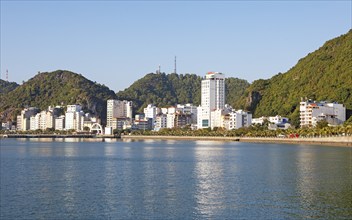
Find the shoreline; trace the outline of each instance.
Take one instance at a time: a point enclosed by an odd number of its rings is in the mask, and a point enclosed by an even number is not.
[[[352,147],[352,136],[331,137],[301,138],[283,138],[261,137],[228,137],[206,136],[150,136],[144,135],[146,136],[140,135],[125,135],[120,137],[123,139],[148,139],[171,140],[198,140],[221,141],[231,141],[253,143],[270,143],[293,144],[303,144],[320,145],[335,146],[348,147]]]
[[[1,139],[6,138],[118,138],[112,135],[104,135],[86,134],[66,134],[68,135],[62,134],[64,135],[58,134],[8,134],[4,135],[0,135],[0,137]]]
[[[117,137],[112,135],[103,135],[81,134],[69,135],[47,134],[11,134],[7,135],[0,135],[0,139],[9,138],[73,138],[86,138],[90,139],[101,138],[109,138],[125,140],[132,139],[142,140],[145,139],[170,140],[187,140],[194,141],[198,140],[219,141],[232,141],[236,142],[259,143],[270,143],[293,144],[299,144],[322,145],[331,146],[352,147],[352,136],[321,137],[305,138],[285,138],[263,137],[232,137],[210,136],[161,136],[153,135],[155,136],[139,135],[122,135],[121,137]]]

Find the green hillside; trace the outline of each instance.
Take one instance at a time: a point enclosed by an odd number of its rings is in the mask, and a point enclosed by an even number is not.
[[[118,98],[121,99],[132,100],[134,104],[134,107],[137,112],[143,112],[143,108],[152,103],[160,107],[174,105],[178,103],[192,103],[195,105],[199,105],[201,100],[201,77],[194,74],[167,74],[163,73],[159,74],[150,73],[135,82],[128,88],[117,93]],[[243,95],[245,90],[249,85],[248,81],[235,78],[227,78],[225,82],[227,98],[226,102],[229,104],[237,103],[239,98]]]
[[[237,104],[242,107],[253,112],[255,117],[274,115],[278,114],[284,116],[288,116],[296,126],[299,124],[299,104],[301,96],[316,100],[336,101],[345,104],[347,109],[352,109],[352,33],[351,29],[348,33],[326,42],[322,47],[299,60],[297,64],[287,72],[283,74],[278,74],[267,80],[257,80],[252,83],[250,87],[246,90],[245,95]]]
[[[18,84],[14,82],[10,82],[0,79],[0,94],[4,94],[9,92],[15,89],[19,86]]]
[[[18,114],[19,110],[27,106],[34,106],[45,110],[48,106],[78,104],[82,105],[83,109],[87,112],[95,113],[103,119],[106,119],[106,100],[112,98],[116,98],[115,93],[107,87],[91,81],[82,76],[82,75],[67,71],[57,70],[58,71],[40,73],[12,91],[2,95],[0,102],[0,107],[1,119],[14,119],[15,115]]]

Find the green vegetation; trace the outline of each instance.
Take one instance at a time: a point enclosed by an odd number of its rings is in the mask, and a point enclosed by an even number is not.
[[[106,99],[116,98],[115,93],[107,87],[91,81],[83,77],[82,75],[67,71],[57,70],[58,71],[50,72],[40,73],[17,88],[1,96],[0,107],[1,118],[6,120],[10,119],[14,120],[19,111],[25,107],[35,106],[41,109],[45,109],[49,106],[77,104],[82,105],[84,111],[96,114],[104,120],[106,117]]]
[[[143,108],[151,103],[161,107],[174,105],[177,104],[193,103],[195,105],[199,105],[201,100],[201,77],[194,74],[167,74],[163,73],[159,74],[150,73],[135,82],[128,88],[117,93],[118,98],[122,100],[129,100],[133,101],[135,112],[143,112]],[[225,82],[227,103],[230,104],[235,104],[244,93],[245,89],[250,85],[246,80],[235,78],[227,78]]]
[[[301,97],[307,97],[311,99],[319,101],[323,100],[330,101],[336,101],[345,105],[347,109],[352,109],[352,29],[347,34],[340,36],[325,43],[322,47],[298,61],[296,65],[287,72],[283,74],[279,73],[270,79],[266,80],[257,80],[246,90],[245,94],[235,107],[244,108],[253,112],[255,117],[274,115],[278,114],[284,116],[288,116],[295,126],[299,126],[299,104]]]
[[[14,82],[10,82],[0,79],[0,97],[2,93],[3,94],[4,94],[9,92],[15,89],[19,86],[18,84]]]
[[[299,127],[299,103],[302,96],[319,101],[336,101],[345,105],[347,110],[348,125],[351,120],[352,106],[352,29],[346,34],[325,43],[322,47],[299,60],[297,64],[285,73],[280,73],[269,79],[261,79],[254,81],[251,85],[245,80],[234,78],[227,78],[225,82],[226,90],[226,102],[237,109],[241,108],[251,111],[254,117],[280,115],[290,118],[292,125]],[[136,81],[128,88],[116,94],[105,86],[91,81],[78,74],[67,71],[58,70],[50,73],[41,73],[19,86],[15,83],[11,83],[0,80],[0,121],[15,120],[15,116],[26,106],[35,106],[45,110],[49,105],[81,104],[84,110],[98,115],[104,121],[106,117],[106,100],[110,98],[133,101],[134,112],[143,112],[143,108],[152,103],[160,107],[165,107],[179,103],[192,103],[199,106],[201,95],[201,77],[193,74],[157,74],[151,73]]]
[[[285,137],[289,138],[300,137],[319,137],[334,136],[345,135],[352,136],[352,124],[348,124],[334,127],[310,128],[289,129],[285,130],[269,130],[266,126],[260,125],[255,125],[248,127],[243,127],[239,129],[230,130],[226,130],[222,128],[215,128],[212,130],[209,128],[206,129],[192,130],[188,128],[174,128],[170,129],[166,128],[159,131],[144,131],[142,130],[132,131],[132,135],[140,135],[181,136],[204,136],[243,137]]]

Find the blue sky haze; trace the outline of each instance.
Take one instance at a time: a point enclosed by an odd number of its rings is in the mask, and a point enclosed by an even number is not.
[[[106,85],[115,91],[122,90],[149,72],[155,72],[160,64],[162,72],[171,73],[174,68],[174,56],[177,55],[177,72],[203,75],[209,71],[220,71],[231,77],[243,78],[250,82],[260,78],[269,78],[278,73],[287,71],[301,58],[317,49],[326,41],[346,33],[351,29],[351,1],[145,1],[72,1],[1,1],[1,78],[5,79],[5,70],[9,69],[9,81],[21,82],[30,79],[39,71],[51,71],[62,69],[80,73],[89,79]]]

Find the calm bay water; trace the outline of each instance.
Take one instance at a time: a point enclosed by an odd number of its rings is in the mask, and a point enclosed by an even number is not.
[[[266,144],[256,144],[232,142],[194,141],[120,141],[102,142],[73,139],[60,140],[46,139],[2,139],[0,148],[1,158],[1,188],[0,219],[205,219],[293,219],[316,218],[329,219],[352,218],[352,148],[317,146]]]

